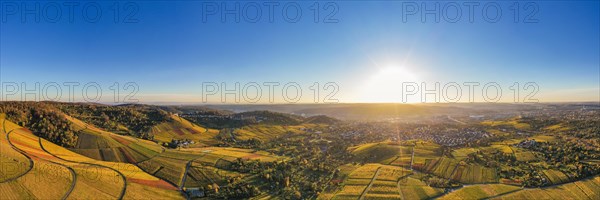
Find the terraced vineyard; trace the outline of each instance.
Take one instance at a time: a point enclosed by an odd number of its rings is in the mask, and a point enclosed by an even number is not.
[[[102,130],[94,126],[69,116],[65,116],[72,124],[72,129],[79,130],[77,144],[74,148],[69,149],[73,151],[85,156],[98,160],[117,162],[137,163],[148,159],[159,154],[163,150],[158,144],[129,137],[126,137]]]
[[[86,199],[130,199],[151,198],[158,195],[170,198],[182,198],[176,188],[163,181],[144,172],[136,166],[131,164],[100,161],[85,157],[33,135],[30,131],[3,119],[4,127],[11,127],[13,130],[7,131],[3,128],[0,141],[4,144],[8,144],[15,149],[8,149],[1,154],[11,160],[22,162],[25,155],[30,158],[34,167],[21,176],[22,171],[2,174],[3,181],[0,185],[2,196],[8,199],[26,199],[30,198],[43,199],[56,199],[67,198]]]
[[[486,184],[484,185],[476,185],[466,186],[442,196],[440,199],[449,200],[460,200],[481,199],[485,199],[517,191],[522,189],[520,187],[500,184]]]
[[[402,199],[410,200],[413,199],[428,199],[442,195],[444,191],[443,189],[435,188],[429,186],[425,183],[416,178],[410,177],[401,180],[398,185]]]
[[[205,128],[190,122],[187,120],[178,116],[172,115],[170,121],[159,124],[151,128],[150,133],[154,135],[154,139],[159,142],[170,142],[174,139],[187,139],[195,141],[199,141],[200,142],[191,147],[209,146],[218,144],[214,137],[218,134],[219,130]]]
[[[306,128],[303,126],[292,126],[270,125],[252,125],[250,126],[245,126],[241,128],[237,129],[233,132],[237,140],[248,140],[253,138],[258,139],[262,141],[268,141],[289,132],[292,133],[303,133],[302,128]]]
[[[498,180],[495,169],[485,167],[477,165],[471,164],[462,164],[458,161],[453,159],[441,157],[441,158],[427,162],[423,169],[425,171],[441,177],[454,180],[463,183],[494,183],[498,182]]]
[[[591,200],[600,198],[600,193],[598,189],[600,186],[600,177],[597,176],[586,180],[578,181],[561,185],[555,186],[539,189],[525,189],[512,193],[494,198],[492,199],[508,199],[506,200],[515,199],[555,199],[558,197],[561,199],[589,199]]]

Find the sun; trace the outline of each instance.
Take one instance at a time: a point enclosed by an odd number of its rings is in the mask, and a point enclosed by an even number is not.
[[[403,66],[395,66],[391,65],[380,69],[366,78],[364,82],[359,87],[359,102],[368,102],[379,103],[392,102],[396,103],[401,102],[402,92],[402,82],[411,82],[420,83],[420,80],[417,74],[413,72],[410,68]],[[419,99],[408,99],[407,103],[414,103],[419,102]]]

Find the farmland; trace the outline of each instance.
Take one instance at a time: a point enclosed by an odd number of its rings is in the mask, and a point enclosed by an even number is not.
[[[466,200],[473,199],[484,199],[496,196],[499,196],[508,193],[520,190],[520,187],[500,184],[486,184],[484,185],[476,185],[466,186],[457,190],[451,192],[441,197],[440,199],[454,200],[458,200],[462,199]]]
[[[178,116],[172,115],[169,121],[161,123],[151,128],[150,133],[154,135],[154,140],[161,143],[170,142],[174,139],[187,139],[196,141],[200,141],[196,146],[205,146],[216,145],[217,141],[213,138],[218,134],[219,130],[205,128],[190,122],[187,120]]]
[[[219,174],[238,174],[227,170],[230,164],[238,159],[247,160],[258,160],[262,162],[271,162],[284,159],[281,157],[273,156],[260,152],[254,152],[253,150],[233,148],[207,147],[202,148],[189,148],[181,150],[168,150],[158,156],[138,164],[141,168],[155,176],[162,178],[178,186],[195,187],[208,185],[207,183],[211,183],[224,184],[223,180],[229,176]],[[190,166],[188,173],[184,175],[188,162]],[[183,176],[189,176],[185,181]]]
[[[304,118],[266,112],[258,112],[243,118],[236,114],[212,116],[206,113],[197,113],[180,118],[175,114],[159,110],[152,111],[153,122],[139,122],[145,127],[138,127],[135,122],[119,118],[122,123],[104,124],[93,116],[95,112],[86,112],[85,122],[49,107],[43,112],[35,112],[36,107],[30,107],[31,117],[22,117],[13,109],[10,114],[0,116],[2,123],[0,139],[0,193],[8,199],[72,198],[81,199],[151,199],[155,198],[178,199],[203,196],[209,199],[410,199],[518,199],[536,197],[563,197],[567,199],[596,199],[599,186],[597,177],[600,169],[597,147],[598,141],[593,139],[594,123],[589,123],[589,129],[568,128],[573,123],[559,123],[555,119],[538,121],[527,117],[475,120],[464,117],[448,122],[448,117],[435,118],[443,121],[438,124],[420,124],[384,122],[345,122],[322,117]],[[41,124],[49,123],[42,115],[61,122],[50,126],[49,135],[39,133]],[[201,119],[219,119],[206,123],[216,127],[229,126],[221,129],[208,129],[196,124]],[[118,134],[98,127],[123,129]],[[137,107],[127,107],[128,112],[136,113]],[[268,116],[278,116],[286,120],[268,119]],[[561,124],[560,128],[547,129],[553,124]],[[559,131],[588,131],[564,134]],[[303,120],[321,124],[303,124]],[[185,120],[195,115],[194,122]],[[157,109],[144,105],[141,109]],[[109,113],[114,118],[122,115]],[[20,125],[33,126],[31,130]],[[503,133],[490,133],[492,129]],[[62,135],[55,135],[61,131],[67,131]],[[134,132],[147,129],[146,133]],[[36,118],[33,123],[27,120]]]
[[[480,123],[483,125],[494,127],[502,127],[513,128],[519,130],[527,130],[531,129],[531,125],[522,121],[518,118],[514,118],[512,119],[500,121],[485,121]]]
[[[559,197],[562,199],[596,199],[600,198],[600,193],[598,189],[600,185],[600,177],[593,177],[593,178],[565,184],[552,187],[537,189],[526,189],[495,198],[493,199],[554,199],[555,197]]]
[[[150,158],[156,155],[162,150],[160,146],[155,143],[150,142],[119,135],[102,130],[94,126],[77,119],[71,117],[67,117],[72,124],[72,128],[78,130],[78,139],[75,147],[69,149],[73,151],[93,159],[116,162],[121,162],[136,163]]]
[[[253,125],[249,126],[245,126],[241,128],[233,130],[233,133],[236,140],[248,140],[254,138],[263,141],[268,141],[289,132],[298,134],[303,132],[301,129],[305,127],[301,126],[292,126],[270,125]]]
[[[122,197],[128,198],[135,197],[148,197],[153,194],[177,198],[181,197],[175,188],[148,174],[131,164],[99,161],[83,156],[35,136],[25,129],[19,128],[10,132],[9,140],[16,148],[23,151],[33,159],[34,167],[31,171],[15,180],[0,184],[4,192],[10,193],[15,190],[22,190],[13,194],[25,194],[33,198],[61,198],[65,196],[72,198],[99,199],[116,199]],[[16,199],[27,198],[28,196],[14,196]],[[53,185],[54,190],[47,190],[49,184]],[[125,187],[132,188],[125,191]]]
[[[496,170],[494,169],[472,164],[463,164],[456,160],[442,157],[438,159],[427,162],[423,169],[425,171],[441,177],[451,179],[463,183],[494,183],[499,181],[496,175]]]
[[[428,199],[442,195],[444,191],[443,189],[436,188],[428,186],[427,184],[416,178],[410,177],[403,179],[399,182],[398,186],[402,197],[402,199]]]

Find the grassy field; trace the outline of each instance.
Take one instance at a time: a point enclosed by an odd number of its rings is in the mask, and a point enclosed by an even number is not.
[[[2,128],[0,128],[0,137],[3,139],[0,139],[0,183],[5,181],[19,176],[27,172],[32,166],[32,164],[28,158],[24,155],[13,149],[5,138],[6,138],[6,134]],[[0,119],[3,124],[4,120],[0,117]]]
[[[361,195],[366,189],[368,185],[371,181],[376,172],[382,165],[376,164],[367,164],[362,166],[353,168],[351,172],[349,172],[347,178],[343,183],[344,184],[343,188],[334,195],[332,199],[358,199]]]
[[[531,125],[520,121],[519,118],[513,118],[511,119],[499,121],[491,121],[489,120],[481,122],[482,125],[494,127],[501,127],[503,126],[510,127],[514,128],[518,130],[529,130],[531,129]]]
[[[412,141],[407,145],[402,145],[392,142],[369,143],[348,148],[348,149],[354,156],[354,160],[360,162],[371,162],[404,167],[410,167],[411,159],[413,159],[411,156],[414,150],[414,155],[413,166],[418,168],[423,166],[427,160],[435,159],[439,158],[439,154],[435,152],[439,147],[439,145],[430,142],[420,141]]]
[[[377,180],[373,182],[373,184],[369,190],[367,192],[365,196],[365,199],[400,199],[400,194],[398,186],[398,183],[395,181],[380,181],[378,178]]]
[[[209,129],[190,122],[183,118],[173,115],[171,117],[171,121],[162,123],[152,127],[150,133],[154,134],[154,139],[159,142],[171,142],[172,139],[187,139],[197,142],[193,146],[197,147],[215,145],[219,143],[215,138],[219,131],[214,129]]]
[[[370,162],[386,164],[394,163],[397,165],[409,165],[410,163],[411,147],[406,146],[402,146],[389,142],[381,142],[379,143],[370,143],[348,148],[348,150],[354,155],[354,160],[361,162]]]
[[[139,163],[139,166],[153,175],[166,180],[178,186],[194,187],[203,186],[210,182],[212,183],[223,184],[222,179],[230,175],[240,175],[240,174],[226,170],[230,163],[238,159],[249,160],[258,160],[264,162],[268,162],[285,159],[286,158],[270,155],[264,152],[256,152],[250,149],[245,149],[225,147],[203,147],[201,148],[187,148],[180,150],[167,150],[158,156],[146,161]],[[190,162],[190,169],[187,174],[184,174],[188,162]],[[184,176],[188,176],[184,183],[183,180]]]
[[[443,193],[443,189],[434,188],[429,186],[425,183],[417,179],[411,177],[407,177],[407,178],[400,180],[398,186],[402,199],[410,200],[417,199],[429,199],[440,195]]]
[[[115,199],[120,197],[124,190],[124,199],[145,199],[159,196],[169,198],[183,198],[175,187],[143,171],[135,165],[124,163],[100,161],[86,157],[42,139],[34,135],[26,129],[20,127],[10,134],[10,142],[33,158],[35,169],[11,182],[0,183],[2,189],[3,197],[22,199],[36,198],[41,199],[59,199],[66,195],[69,188],[73,187],[72,192],[68,193],[68,198],[83,199]],[[73,174],[68,170],[72,170],[77,178],[73,185]],[[6,137],[1,137],[0,141],[5,142]]]
[[[258,139],[262,141],[268,141],[287,133],[293,133],[300,134],[305,132],[301,130],[305,126],[292,126],[270,125],[252,125],[248,126],[245,126],[241,128],[233,130],[233,134],[235,135],[236,140],[248,140],[253,138]]]
[[[552,187],[536,189],[526,189],[516,192],[505,195],[493,199],[505,199],[509,200],[516,199],[600,199],[600,177],[596,175],[596,177],[580,181],[574,182]]]
[[[4,119],[4,115],[0,114],[1,125],[0,130],[0,182],[0,196],[4,199],[60,199],[65,197],[73,183],[74,178],[67,167],[34,157],[30,156],[31,160],[31,164],[29,158],[12,148],[7,137],[7,132],[13,131],[9,138],[15,138],[19,133],[24,132],[20,127]],[[11,140],[10,142],[18,146],[20,142]],[[55,187],[47,187],[52,184]]]
[[[442,157],[436,160],[432,160],[425,165],[424,171],[444,178],[449,178],[456,181],[463,183],[497,183],[498,180],[495,169],[485,167],[477,165],[471,164],[462,164],[457,160],[449,158]]]
[[[517,186],[506,185],[502,184],[484,184],[482,185],[476,185],[466,186],[459,189],[451,192],[441,197],[440,199],[445,200],[463,200],[484,199],[489,198],[498,195],[500,195],[515,191],[522,189]]]
[[[558,184],[568,182],[569,180],[568,176],[560,171],[551,169],[547,170],[543,170],[543,173],[548,179],[551,183],[552,184]]]
[[[343,187],[338,191],[329,191],[318,198],[321,199],[358,199],[364,192],[365,196],[365,199],[372,199],[399,198],[400,194],[398,184],[399,180],[411,174],[409,170],[401,167],[377,164],[366,164],[364,165],[346,165],[341,167],[338,180],[342,182]],[[372,186],[368,189],[368,185],[372,182]],[[375,176],[377,171],[379,171],[376,177]]]
[[[474,148],[462,148],[454,150],[453,149],[452,153],[451,153],[454,158],[458,160],[463,160],[467,158],[469,154],[477,152],[480,149]]]
[[[79,130],[77,144],[74,148],[70,148],[70,150],[93,159],[116,162],[137,163],[150,158],[158,154],[162,149],[159,145],[153,142],[138,139],[126,136],[123,136],[106,131],[103,130],[72,117],[67,116],[66,118],[72,123],[71,127],[75,130]]]

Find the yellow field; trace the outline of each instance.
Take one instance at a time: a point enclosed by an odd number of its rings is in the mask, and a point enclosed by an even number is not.
[[[469,154],[474,153],[478,151],[478,149],[474,148],[461,148],[459,149],[453,150],[451,154],[453,155],[455,159],[459,160],[463,160],[467,158]]]
[[[381,165],[377,164],[367,164],[365,165],[360,167],[355,170],[351,173],[350,172],[349,178],[356,179],[368,179],[372,178],[377,170],[377,169],[381,167]]]
[[[426,164],[423,170],[429,173],[442,177],[447,178],[463,183],[498,183],[498,178],[495,169],[473,164],[466,165],[462,164],[457,160],[444,157],[434,160],[432,160]]]
[[[237,140],[248,140],[253,138],[258,139],[262,141],[268,141],[289,132],[299,134],[305,132],[301,130],[305,126],[292,126],[270,125],[251,125],[249,126],[245,126],[241,128],[234,130],[234,134]]]
[[[485,184],[483,185],[478,185],[466,186],[445,195],[439,198],[445,200],[460,200],[483,199],[522,189],[520,187],[508,185],[500,184]]]
[[[399,199],[400,195],[397,182],[393,181],[374,181],[373,185],[372,186],[367,192],[365,196],[365,199]]]
[[[84,199],[114,199],[119,198],[125,186],[127,188],[124,198],[156,198],[152,194],[168,196],[175,198],[182,198],[175,187],[163,181],[144,172],[136,166],[131,164],[100,161],[85,157],[33,135],[26,129],[20,128],[10,133],[10,140],[15,146],[34,158],[34,169],[28,173],[14,181],[0,184],[2,189],[3,197],[21,199],[35,197],[43,199],[60,199],[72,185],[73,189],[67,198]],[[69,169],[73,170],[77,179],[73,186],[73,178]],[[6,137],[1,137],[0,141],[5,142]],[[60,164],[55,164],[50,161]]]
[[[191,146],[199,147],[204,146],[215,145],[219,142],[214,138],[218,134],[219,130],[205,128],[190,122],[183,118],[173,115],[171,117],[171,121],[167,122],[164,122],[153,127],[150,131],[154,136],[154,140],[161,142],[170,142],[174,139],[188,139],[197,143]]]
[[[19,178],[13,181],[2,183],[0,183],[0,196],[4,199],[59,199],[64,197],[69,189],[74,179],[68,169],[68,168],[42,160],[36,160],[33,168],[30,172]]]
[[[128,136],[123,136],[106,131],[84,122],[80,120],[69,116],[65,116],[71,123],[72,129],[79,130],[76,147],[69,149],[77,153],[93,159],[117,162],[121,162],[136,163],[147,159],[156,155],[162,151],[162,147],[155,143],[150,141],[146,141]]]
[[[399,187],[402,198],[407,200],[420,199],[429,199],[438,196],[442,194],[444,190],[427,186],[425,183],[417,179],[411,177],[407,177],[399,181]]]
[[[551,169],[547,170],[543,170],[543,174],[547,177],[552,184],[558,184],[566,182],[570,181],[569,180],[568,176],[560,171]]]
[[[396,182],[401,178],[411,174],[410,170],[404,168],[392,166],[382,165],[381,166],[378,176],[377,175],[376,180],[387,181],[391,181]]]
[[[514,118],[512,119],[501,121],[491,121],[489,120],[481,122],[482,125],[491,126],[491,127],[504,126],[509,126],[519,130],[530,130],[531,128],[531,126],[530,125],[526,123],[521,122],[520,123],[518,118]]]
[[[520,191],[495,198],[493,199],[505,199],[509,200],[516,199],[600,199],[600,177],[596,175],[596,177],[584,180],[552,187],[540,189],[524,189]]]
[[[5,140],[6,134],[1,127],[0,129],[0,135],[3,139],[0,140],[0,182],[4,182],[4,181],[18,176],[25,173],[31,166],[31,164],[29,160],[26,156],[11,148],[7,140]],[[0,120],[5,121],[1,119],[0,119]]]

